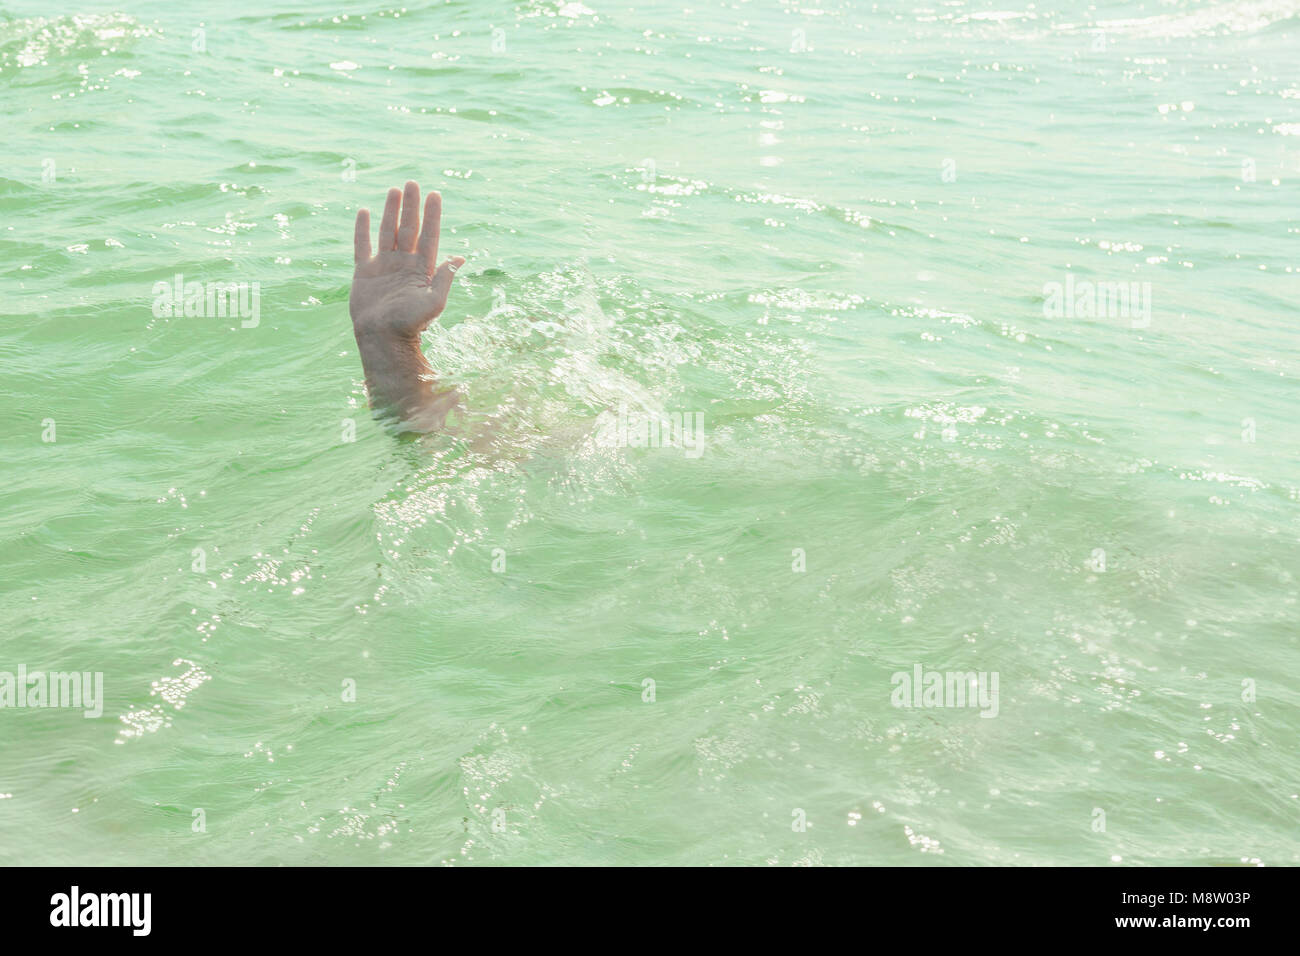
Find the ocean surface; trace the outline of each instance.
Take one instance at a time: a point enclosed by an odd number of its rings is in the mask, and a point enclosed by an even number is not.
[[[1300,861],[1300,429],[1296,426],[1300,273],[1300,0],[822,2],[303,4],[74,3],[58,16],[34,0],[0,0],[2,366],[0,377],[0,672],[100,674],[103,708],[0,706],[0,864],[1293,865]],[[441,379],[464,392],[466,419],[439,436],[398,435],[368,411],[347,309],[354,214],[409,178],[444,194],[442,253],[469,259],[424,349]],[[239,284],[249,297],[237,316],[165,306],[178,281]],[[995,698],[899,697],[916,674],[972,674]]]

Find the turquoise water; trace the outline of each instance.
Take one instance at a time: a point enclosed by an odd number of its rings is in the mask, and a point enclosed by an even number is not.
[[[62,16],[13,0],[0,9],[3,246],[2,670],[102,672],[103,716],[86,720],[78,709],[0,709],[0,861],[67,864],[1294,864],[1300,860],[1300,648],[1297,643],[1300,430],[1296,430],[1300,0],[1080,5],[1057,3],[452,3],[390,7],[222,5],[81,3]],[[369,415],[347,309],[354,212],[410,177],[444,193],[443,253],[469,259],[425,350],[439,375],[462,389],[470,417],[449,435],[396,436]],[[894,707],[895,676],[916,669],[997,675],[997,707]],[[184,281],[258,283],[258,317],[154,315],[155,284]],[[702,451],[600,440],[616,413],[704,421]],[[1054,308],[1055,290],[1133,282],[1131,303]]]

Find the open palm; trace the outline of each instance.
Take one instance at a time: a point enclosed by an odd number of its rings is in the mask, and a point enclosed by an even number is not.
[[[441,195],[435,191],[426,196],[422,230],[419,213],[420,194],[418,184],[408,180],[404,191],[394,188],[389,190],[379,230],[377,251],[372,257],[369,210],[358,210],[355,227],[355,268],[350,297],[350,311],[357,333],[390,333],[405,337],[418,336],[444,309],[456,270],[466,261],[457,255],[436,267],[441,214]]]

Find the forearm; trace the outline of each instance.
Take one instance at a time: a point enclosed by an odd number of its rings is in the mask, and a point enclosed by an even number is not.
[[[390,410],[410,424],[426,427],[438,427],[454,401],[454,393],[437,389],[432,370],[421,349],[419,333],[400,333],[384,328],[354,323],[354,332],[361,358],[366,385],[372,408]]]

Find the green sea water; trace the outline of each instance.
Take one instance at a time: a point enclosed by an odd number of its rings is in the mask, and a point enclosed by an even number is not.
[[[101,673],[102,717],[74,708],[0,708],[0,863],[66,864],[1294,865],[1300,860],[1299,429],[1295,426],[1300,157],[1300,0],[1186,0],[1142,3],[846,2],[295,4],[75,3],[59,15],[33,0],[0,5],[2,366],[0,377],[0,671]],[[431,364],[493,432],[400,437],[369,414],[347,309],[353,216],[408,178],[444,193],[443,256],[466,256],[445,315],[423,342]],[[921,669],[996,677],[996,706],[898,706],[898,680]],[[156,314],[157,291],[184,282],[257,284],[257,316]],[[601,439],[610,417],[703,421],[702,446]]]

